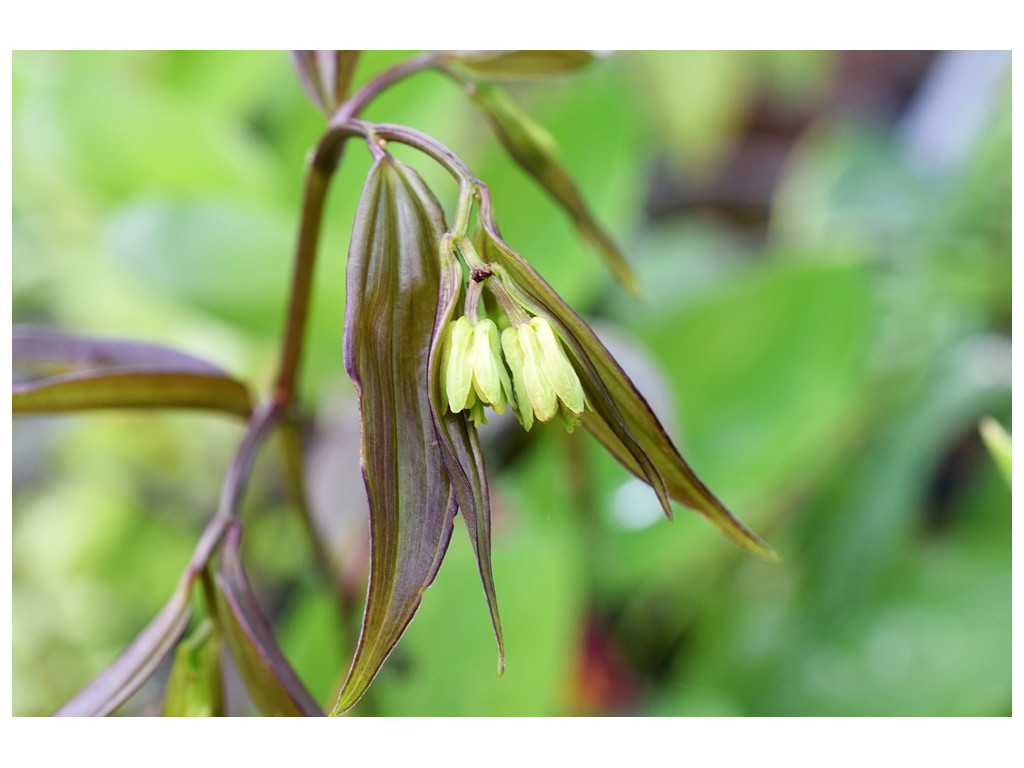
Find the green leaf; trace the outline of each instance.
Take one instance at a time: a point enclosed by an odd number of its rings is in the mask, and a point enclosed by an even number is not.
[[[669,497],[704,515],[735,543],[766,558],[776,559],[772,549],[736,519],[699,479],[679,453],[643,397],[591,329],[558,295],[522,257],[503,242],[492,229],[488,229],[490,247],[487,252],[495,260],[494,269],[518,301],[532,314],[547,318],[557,329],[574,363],[592,410],[584,414],[582,423],[623,465],[655,490],[667,515],[671,516]]]
[[[221,677],[221,639],[215,632],[212,622],[205,620],[191,637],[179,643],[168,681],[164,700],[163,715],[181,717],[210,717],[223,715],[223,689]]]
[[[519,109],[501,90],[486,84],[479,83],[466,85],[471,97],[483,111],[506,149],[522,168],[532,175],[565,210],[582,238],[598,251],[616,280],[634,294],[640,294],[639,284],[625,257],[612,238],[593,216],[578,187],[556,156],[555,143],[550,134]]]
[[[979,427],[981,434],[988,449],[999,468],[1008,485],[1012,485],[1012,446],[1010,436],[1002,426],[990,416],[981,420]]]
[[[185,576],[166,605],[118,658],[79,693],[56,712],[55,716],[105,716],[113,713],[150,678],[187,628],[191,613],[191,594],[192,578]]]
[[[403,633],[437,571],[450,540],[456,505],[435,431],[428,361],[434,332],[439,280],[437,248],[445,229],[442,212],[436,200],[421,186],[415,173],[385,155],[376,161],[366,180],[355,222],[348,262],[344,349],[346,368],[358,391],[362,424],[363,473],[371,514],[371,560],[369,592],[357,652],[333,713],[345,712],[358,701]]]
[[[541,77],[569,72],[579,69],[591,63],[596,58],[592,52],[584,50],[515,50],[513,51],[472,51],[452,52],[444,55],[444,59],[457,64],[475,75],[487,78],[502,79],[513,79]]]
[[[249,584],[241,561],[239,528],[232,528],[223,548],[216,574],[205,573],[206,585],[217,624],[253,700],[261,711],[267,716],[322,716],[323,712],[309,693],[280,650],[268,621],[260,608]]]
[[[219,410],[245,417],[251,413],[252,397],[247,387],[218,368],[197,358],[161,346],[132,342],[80,338],[48,330],[15,328],[12,347],[14,367],[30,373],[50,374],[13,385],[12,408],[14,414],[49,413],[108,408],[141,408],[168,407]]]
[[[248,390],[241,383],[229,378],[176,372],[114,371],[115,372],[52,377],[32,385],[18,385],[14,387],[12,401],[14,414],[48,413],[111,408],[189,408],[219,410],[245,417],[251,409]]]

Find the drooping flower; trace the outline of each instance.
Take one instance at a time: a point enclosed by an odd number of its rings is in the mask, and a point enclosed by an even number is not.
[[[516,382],[518,412],[524,427],[529,430],[533,415],[542,422],[552,419],[559,411],[559,405],[577,419],[582,415],[586,403],[580,381],[546,319],[542,317],[533,317],[530,322],[515,328],[508,328],[502,335],[502,346]]]
[[[483,406],[488,404],[499,414],[504,413],[512,392],[508,374],[501,358],[501,350],[497,328],[494,322],[487,317],[472,323],[465,315],[449,324],[444,344],[441,373],[442,405],[454,413],[466,410],[470,411],[470,418],[478,425],[484,421]]]

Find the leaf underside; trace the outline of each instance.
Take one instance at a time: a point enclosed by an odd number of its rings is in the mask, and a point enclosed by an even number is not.
[[[16,414],[51,413],[101,409],[146,408],[184,408],[216,410],[244,417],[250,416],[253,397],[246,386],[217,367],[196,357],[161,346],[137,342],[76,337],[52,330],[22,327],[15,329],[12,342],[12,367],[25,379],[12,386],[12,411]]]

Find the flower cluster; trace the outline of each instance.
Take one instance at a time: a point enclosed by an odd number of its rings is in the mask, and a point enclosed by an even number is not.
[[[490,268],[475,268],[467,294],[467,313],[448,324],[443,342],[440,383],[442,406],[454,413],[465,411],[476,426],[485,423],[484,406],[489,405],[500,415],[510,403],[523,428],[529,431],[535,420],[546,422],[560,415],[569,432],[578,424],[586,407],[586,399],[581,382],[560,341],[546,318],[529,314],[514,304],[509,292]],[[508,312],[497,310],[498,321],[479,316],[481,286],[486,286],[500,307],[508,307]],[[471,262],[479,259],[467,241],[459,249],[471,255]]]

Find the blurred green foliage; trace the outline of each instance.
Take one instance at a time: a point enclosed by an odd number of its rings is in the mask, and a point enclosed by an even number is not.
[[[627,248],[647,295],[639,304],[618,291],[558,208],[508,158],[459,90],[432,73],[401,83],[369,108],[367,117],[415,126],[455,148],[490,187],[506,238],[575,306],[591,315],[705,482],[784,557],[778,565],[745,556],[685,509],[672,524],[660,519],[656,499],[586,437],[539,428],[513,446],[499,423],[485,438],[495,493],[494,566],[508,649],[506,676],[496,679],[493,639],[470,548],[461,529],[414,622],[355,715],[498,715],[610,713],[673,715],[995,715],[1011,713],[1010,491],[976,435],[979,418],[1010,419],[1010,103],[1008,71],[962,160],[937,172],[915,169],[891,111],[849,111],[830,103],[845,62],[839,53],[618,53],[571,77],[509,86],[509,94],[557,138],[562,157],[597,214]],[[265,388],[284,314],[305,152],[317,139],[323,120],[303,94],[284,53],[18,53],[13,58],[13,319],[93,334],[168,343],[205,357]],[[208,515],[241,428],[221,416],[137,414],[18,419],[14,425],[13,612],[15,714],[49,714],[111,661],[166,600]],[[247,568],[289,658],[320,703],[330,703],[351,655],[358,605],[339,616],[288,503],[276,455],[270,450],[248,495]],[[359,441],[349,421],[315,418],[354,407],[341,360],[345,252],[367,156],[353,143],[332,189],[318,268],[303,398],[320,446]],[[801,115],[758,230],[699,203],[651,216],[652,178],[685,179],[694,189],[720,171],[765,102],[778,112]],[[353,468],[318,463],[310,471],[321,520],[358,516],[363,489]],[[351,578],[365,558],[365,537],[334,535],[330,543]],[[164,675],[139,693],[125,711],[159,713]],[[455,186],[430,164],[401,151],[451,205]],[[356,82],[403,57],[391,52],[364,54]]]

